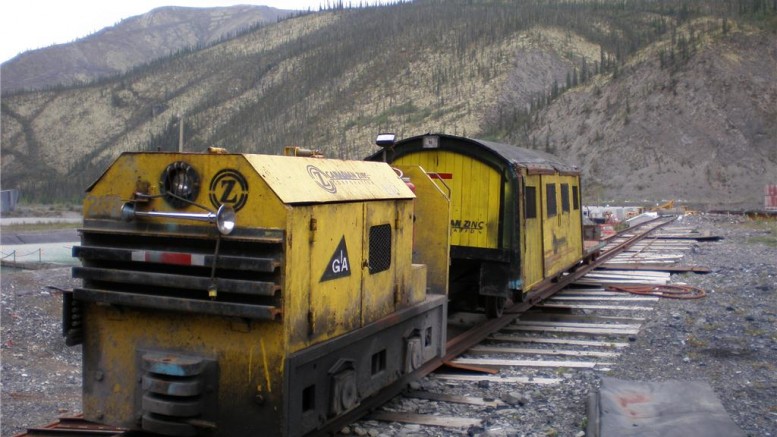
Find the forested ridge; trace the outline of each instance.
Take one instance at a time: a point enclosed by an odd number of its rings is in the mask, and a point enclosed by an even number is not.
[[[756,188],[777,173],[777,132],[777,44],[777,0],[593,1],[445,1],[401,3],[377,7],[349,7],[339,2],[327,10],[300,14],[273,24],[258,26],[212,46],[182,51],[118,76],[79,85],[2,96],[2,187],[20,187],[28,200],[59,201],[76,199],[105,166],[121,151],[176,150],[181,119],[184,124],[185,149],[195,152],[215,145],[235,152],[278,153],[288,144],[323,149],[329,157],[360,158],[374,150],[371,141],[379,131],[395,131],[401,136],[435,132],[475,136],[558,153],[584,168],[589,197],[653,200],[674,194],[695,202],[708,201],[736,205],[727,198],[748,196],[748,205],[758,200]],[[711,148],[722,153],[734,144],[747,159],[735,167],[709,161]],[[717,126],[727,119],[728,129],[711,139],[703,123],[688,140],[688,123],[666,126],[684,118]],[[678,154],[701,155],[707,161],[679,163]],[[726,94],[751,92],[755,95],[721,99]],[[658,188],[670,175],[675,179],[668,186]],[[693,109],[672,113],[685,105]],[[668,176],[650,182],[664,171]]]

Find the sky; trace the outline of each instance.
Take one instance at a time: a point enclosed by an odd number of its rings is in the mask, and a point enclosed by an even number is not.
[[[243,4],[265,5],[281,9],[317,10],[321,4],[327,5],[327,0],[91,0],[5,0],[0,7],[0,62],[4,62],[25,51],[73,41],[115,24],[123,19],[146,13],[153,9],[165,6],[212,7]]]

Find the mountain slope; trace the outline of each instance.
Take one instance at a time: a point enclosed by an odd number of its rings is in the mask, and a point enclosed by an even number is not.
[[[565,94],[562,99],[541,114],[542,122],[532,130],[532,135],[549,143],[551,150],[580,164],[593,195],[603,199],[658,201],[664,199],[682,199],[700,206],[730,208],[751,208],[762,206],[764,184],[777,182],[777,37],[745,28],[717,36],[700,47],[697,53],[680,66],[662,68],[655,46],[627,65],[624,72],[616,79],[608,78]]]
[[[450,2],[425,1],[365,9],[339,10],[294,17],[197,51],[180,53],[116,78],[88,85],[4,96],[2,103],[2,186],[21,188],[28,199],[74,199],[120,151],[176,150],[180,121],[183,117],[185,150],[198,151],[214,145],[236,152],[278,153],[289,144],[322,149],[329,157],[359,158],[375,150],[371,140],[380,131],[394,131],[401,136],[437,131],[500,140],[557,153],[584,168],[588,197],[618,200],[677,198],[702,204],[757,207],[763,199],[755,189],[766,181],[776,180],[774,96],[775,32],[739,24],[718,2],[694,0],[692,12],[663,2]],[[741,159],[732,159],[725,153],[734,147]],[[715,132],[726,120],[733,127]]]
[[[262,6],[242,6],[207,8],[166,7],[155,9],[145,14],[125,19],[113,26],[73,42],[26,52],[2,64],[2,89],[4,93],[25,89],[38,89],[57,85],[91,81],[98,78],[122,73],[134,67],[191,47],[201,47],[211,44],[261,23],[270,23],[293,12]]]

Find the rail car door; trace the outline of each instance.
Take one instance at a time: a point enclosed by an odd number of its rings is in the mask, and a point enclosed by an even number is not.
[[[398,228],[394,224],[401,223],[396,217],[397,211],[389,206],[389,202],[364,202],[364,230],[361,257],[363,261],[361,266],[356,266],[362,270],[362,279],[361,284],[362,294],[361,309],[362,325],[368,324],[390,314],[394,309],[395,302],[404,290],[399,290],[405,283],[405,278],[396,276],[410,270],[409,257],[397,257],[395,253],[399,240],[405,238],[404,229]],[[402,267],[396,264],[402,262]]]
[[[312,207],[311,224],[310,249],[309,270],[299,269],[301,274],[310,275],[310,289],[308,306],[310,310],[310,331],[309,340],[315,342],[329,339],[361,327],[362,306],[361,297],[361,285],[362,279],[361,258],[363,239],[364,222],[362,203],[339,203],[336,209],[327,204]]]
[[[540,193],[540,175],[528,175],[524,177],[523,192],[523,219],[524,223],[523,238],[522,270],[524,283],[523,288],[524,293],[543,279],[543,247]]]

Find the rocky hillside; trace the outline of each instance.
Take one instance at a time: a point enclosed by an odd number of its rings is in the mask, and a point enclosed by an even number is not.
[[[198,152],[213,144],[237,152],[278,153],[286,145],[322,148],[328,156],[359,158],[374,150],[371,142],[377,132],[389,130],[405,136],[434,131],[492,139],[554,152],[581,166],[586,174],[585,196],[593,200],[654,202],[674,198],[705,207],[759,208],[764,183],[777,181],[777,9],[760,1],[757,11],[742,3],[697,0],[682,2],[477,2],[432,0],[363,9],[339,9],[300,16],[268,25],[204,49],[178,53],[118,77],[84,85],[5,95],[2,101],[2,187],[20,187],[28,200],[73,200],[120,151],[174,150],[178,143],[179,124],[183,119],[185,149]]]
[[[529,132],[534,141],[579,164],[584,171],[589,188],[589,198],[630,200],[640,203],[669,199],[683,200],[695,207],[735,209],[763,207],[763,186],[768,183],[777,183],[777,36],[773,33],[766,34],[745,28],[714,36],[712,40],[700,45],[696,53],[677,65],[662,67],[657,47],[649,47],[627,63],[618,77],[606,76],[564,94],[558,101],[538,115],[539,120]]]
[[[272,23],[293,12],[262,6],[241,5],[232,7],[208,8],[166,7],[155,9],[145,14],[126,19],[113,26],[73,42],[26,52],[2,64],[2,89],[4,93],[25,89],[40,89],[56,85],[90,81],[102,77],[120,74],[132,68],[169,55],[176,52],[209,45],[264,23]]]

